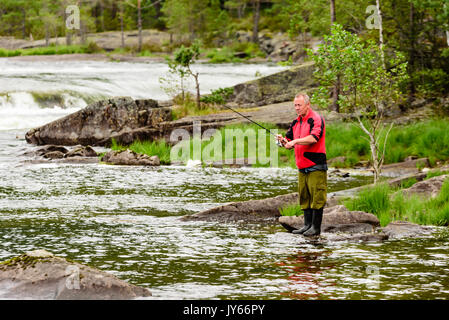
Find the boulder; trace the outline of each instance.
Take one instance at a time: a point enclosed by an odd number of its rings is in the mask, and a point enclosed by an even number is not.
[[[429,235],[435,230],[429,226],[424,226],[412,223],[405,221],[395,221],[390,223],[382,229],[383,233],[389,236],[390,239],[398,239],[408,237],[417,237]]]
[[[102,161],[108,164],[121,165],[136,165],[155,166],[160,166],[160,161],[158,156],[150,156],[143,154],[139,154],[128,149],[121,151],[109,151],[102,157],[101,161]]]
[[[40,127],[28,131],[25,136],[27,142],[39,145],[51,144],[64,145],[93,145],[98,142],[109,138],[113,135],[143,127],[154,127],[164,121],[168,121],[172,119],[171,112],[171,108],[167,108],[159,107],[158,102],[150,99],[142,100],[134,100],[129,97],[118,97],[109,99],[98,101],[78,111]]]
[[[96,151],[90,146],[80,146],[76,147],[71,150],[64,155],[64,158],[75,157],[97,157],[98,155]]]
[[[322,232],[329,232],[334,233],[338,232],[353,233],[359,233],[372,232],[381,225],[377,217],[373,214],[360,211],[349,211],[344,205],[337,205],[332,207],[324,208],[323,212],[322,229],[321,227]],[[303,216],[283,216],[279,218],[279,223],[290,232],[296,229],[300,229],[304,224],[304,220]]]
[[[238,221],[262,223],[266,222],[271,223],[277,222],[278,217],[280,216],[279,209],[289,203],[294,203],[298,201],[298,197],[297,193],[290,193],[292,194],[282,195],[272,198],[231,203],[227,204],[194,214],[181,217],[180,219],[186,221],[207,221],[230,222],[234,222]]]
[[[437,176],[426,180],[420,181],[416,183],[409,188],[402,190],[403,193],[407,195],[416,195],[427,198],[431,198],[436,197],[439,193],[444,182],[449,176],[449,175],[440,175],[442,176]]]
[[[226,103],[232,107],[252,107],[272,104],[280,102],[292,101],[297,93],[302,91],[307,92],[316,87],[316,83],[313,76],[314,68],[313,62],[308,62],[284,71],[243,83],[237,85],[233,87],[234,91],[227,99]]]
[[[132,299],[151,296],[151,292],[147,289],[127,283],[110,274],[85,265],[58,257],[45,250],[36,250],[0,263],[0,299],[11,299],[60,300],[107,300],[112,299],[117,300]]]

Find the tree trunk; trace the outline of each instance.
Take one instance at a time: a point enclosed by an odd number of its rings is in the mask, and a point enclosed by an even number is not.
[[[259,30],[260,10],[260,0],[253,0],[254,13],[253,22],[253,29],[252,42],[258,44],[259,42],[258,32]]]
[[[331,27],[336,21],[336,15],[335,4],[335,0],[330,0],[330,7],[331,23]]]
[[[121,48],[125,48],[124,28],[124,18],[123,20],[124,14],[124,5],[122,1],[120,4],[120,18],[121,36]]]
[[[331,107],[331,111],[334,111],[338,113],[340,112],[339,101],[340,90],[341,84],[340,78],[338,75],[337,80],[337,81],[333,88],[332,95],[332,99],[333,99]]]
[[[138,51],[140,52],[142,49],[142,28],[141,11],[141,0],[137,0],[138,16]]]
[[[200,75],[197,73],[195,74],[194,75],[196,87],[196,100],[197,108],[200,109],[200,89],[198,77]]]
[[[415,17],[415,12],[413,2],[410,2],[409,22],[410,24],[409,47],[409,56],[408,67],[410,79],[411,79],[414,73],[416,61],[416,40]],[[412,79],[409,82],[409,93],[408,102],[410,103],[413,98],[416,91],[415,85]]]

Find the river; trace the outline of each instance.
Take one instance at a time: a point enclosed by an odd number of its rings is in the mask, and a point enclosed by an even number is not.
[[[23,154],[34,148],[25,142],[24,135],[28,128],[42,124],[78,109],[97,96],[130,95],[136,98],[165,99],[164,92],[152,81],[163,73],[163,65],[155,63],[118,63],[79,61],[60,66],[58,62],[19,62],[9,59],[0,59],[0,85],[4,99],[0,104],[0,261],[30,250],[45,249],[57,255],[73,259],[111,273],[128,282],[149,288],[154,299],[449,299],[449,235],[443,228],[437,236],[419,239],[394,240],[373,244],[346,243],[322,244],[311,243],[298,236],[286,232],[280,225],[227,224],[208,222],[180,222],[180,216],[211,208],[229,202],[270,197],[296,191],[297,170],[286,168],[210,168],[178,166],[143,167],[110,166],[98,164],[31,164]],[[201,65],[204,92],[254,78],[257,71],[265,75],[283,69],[274,65]],[[44,107],[32,98],[35,91],[43,93],[71,94],[68,105]],[[372,177],[354,175],[348,178],[330,178],[329,192],[369,183]],[[151,79],[142,88],[138,83]]]

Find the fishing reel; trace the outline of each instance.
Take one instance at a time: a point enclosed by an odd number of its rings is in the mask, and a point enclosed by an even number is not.
[[[275,141],[277,146],[280,147],[284,147],[284,143],[279,139],[278,140],[276,136]]]

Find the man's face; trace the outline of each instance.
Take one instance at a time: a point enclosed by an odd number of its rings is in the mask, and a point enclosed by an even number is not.
[[[296,112],[298,115],[303,117],[308,114],[307,113],[309,109],[310,105],[310,103],[307,103],[307,105],[304,101],[304,97],[301,96],[294,99],[294,104]]]

